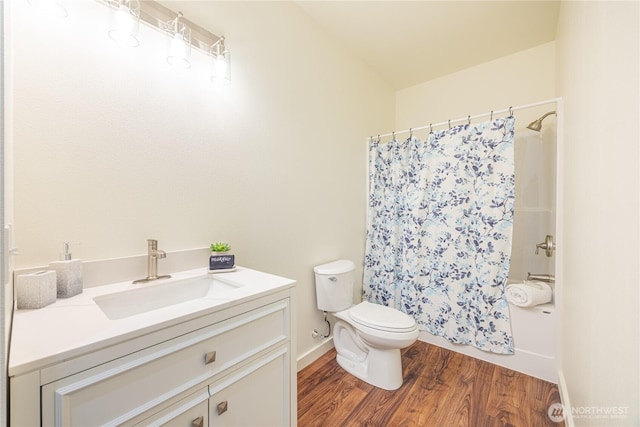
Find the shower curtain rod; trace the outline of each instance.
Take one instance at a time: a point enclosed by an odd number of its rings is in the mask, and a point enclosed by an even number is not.
[[[466,117],[428,125],[415,128],[410,128],[405,130],[392,132],[384,134],[380,134],[376,137],[377,139],[404,133],[410,133],[427,129],[431,129],[435,127],[447,125],[451,126],[451,124],[466,121],[470,122],[472,120],[489,116],[502,114],[507,112],[512,113],[515,111],[539,106],[552,103],[558,103],[562,98],[553,98],[547,100],[515,107],[511,107],[501,110],[492,110],[491,112],[472,116],[470,115]],[[371,142],[375,137],[371,136],[366,139]]]

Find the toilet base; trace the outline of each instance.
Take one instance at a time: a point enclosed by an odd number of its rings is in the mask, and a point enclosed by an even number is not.
[[[352,360],[338,353],[336,359],[339,365],[348,372],[358,378],[376,387],[387,390],[395,390],[401,387],[403,382],[401,356],[399,349],[370,349],[365,359],[360,362]]]

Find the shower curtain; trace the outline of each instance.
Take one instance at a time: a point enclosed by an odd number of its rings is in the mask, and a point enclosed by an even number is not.
[[[513,346],[508,307],[504,292],[509,270],[515,187],[513,143],[515,118],[509,116],[474,125],[467,124],[431,133],[425,141],[411,137],[404,141],[393,140],[387,143],[373,140],[369,147],[369,202],[363,292],[366,300],[399,309],[415,318],[420,328],[455,343],[472,345],[483,350],[504,354],[513,354]]]

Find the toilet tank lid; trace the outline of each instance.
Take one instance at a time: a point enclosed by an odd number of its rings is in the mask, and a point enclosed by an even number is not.
[[[327,275],[336,274],[346,273],[355,270],[355,265],[352,261],[348,260],[338,260],[328,263],[324,264],[314,267],[314,272],[317,274]]]

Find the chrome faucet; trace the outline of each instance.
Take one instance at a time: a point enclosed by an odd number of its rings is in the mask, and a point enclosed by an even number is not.
[[[540,281],[550,283],[555,283],[555,276],[550,274],[533,274],[529,272],[528,272],[526,280],[531,281]]]
[[[148,239],[148,254],[147,258],[148,262],[148,273],[146,278],[133,281],[134,284],[139,283],[144,283],[155,280],[166,278],[170,278],[170,275],[165,275],[157,276],[157,263],[158,259],[162,259],[166,257],[165,251],[159,250],[157,248],[157,240],[152,239]]]

